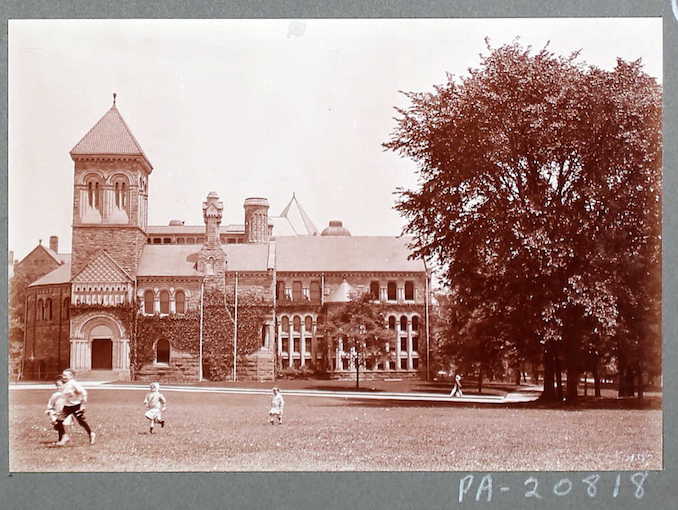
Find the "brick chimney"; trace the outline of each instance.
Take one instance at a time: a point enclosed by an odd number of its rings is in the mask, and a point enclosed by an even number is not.
[[[49,245],[50,249],[56,253],[58,253],[58,236],[50,236],[49,241]]]

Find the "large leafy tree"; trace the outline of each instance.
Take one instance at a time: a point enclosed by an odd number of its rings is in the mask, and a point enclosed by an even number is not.
[[[373,306],[369,293],[361,296],[356,296],[347,303],[329,311],[327,318],[323,326],[323,334],[332,349],[340,346],[344,355],[348,357],[355,371],[356,377],[356,388],[359,388],[360,378],[360,368],[385,360],[388,356],[387,345],[393,340],[391,331],[386,329],[383,315]]]
[[[451,76],[431,93],[406,92],[410,107],[398,110],[397,126],[385,147],[419,163],[420,186],[413,190],[400,190],[397,208],[408,220],[406,232],[414,235],[415,255],[438,261],[445,269],[445,278],[457,303],[466,311],[465,322],[486,318],[527,357],[537,349],[544,355],[546,399],[554,396],[554,373],[563,359],[568,373],[568,399],[575,400],[582,352],[595,352],[591,344],[608,345],[609,336],[623,333],[625,323],[649,325],[658,320],[659,233],[661,173],[661,87],[643,71],[641,63],[619,61],[611,72],[583,64],[576,53],[563,57],[544,49],[535,53],[517,42],[490,50],[479,66],[460,79]],[[628,337],[634,347],[616,355],[657,359],[639,353],[656,350],[657,340],[648,329]]]

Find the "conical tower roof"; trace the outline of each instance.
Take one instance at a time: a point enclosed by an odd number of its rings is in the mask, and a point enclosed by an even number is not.
[[[104,115],[83,137],[70,152],[71,156],[98,155],[122,155],[141,156],[151,169],[152,165],[144,153],[140,145],[125,122],[117,108],[114,101],[113,105]]]
[[[344,279],[337,289],[326,299],[326,302],[331,303],[347,303],[351,300],[355,293],[355,289]]]
[[[318,230],[299,202],[294,193],[290,201],[280,214],[280,218],[286,218],[297,235],[318,235]]]

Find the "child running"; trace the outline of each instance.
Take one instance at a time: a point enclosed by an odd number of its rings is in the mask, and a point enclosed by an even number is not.
[[[67,369],[62,372],[62,377],[64,381],[63,392],[64,402],[63,409],[60,415],[57,419],[56,426],[61,438],[55,445],[64,446],[71,439],[65,432],[64,425],[65,421],[72,415],[74,415],[78,423],[85,429],[89,436],[89,441],[91,445],[95,444],[96,435],[91,429],[84,416],[87,402],[87,392],[75,379],[75,372],[71,369]]]
[[[64,379],[60,376],[54,381],[57,389],[51,396],[48,402],[45,414],[47,414],[54,429],[58,431],[58,442],[62,440],[63,432],[59,430],[57,423],[59,416],[62,414],[65,400],[63,393]],[[72,425],[72,415],[70,415],[63,421],[64,425]]]
[[[158,423],[164,428],[165,422],[161,414],[166,410],[166,398],[159,392],[160,384],[156,382],[150,384],[150,391],[146,396],[144,402],[145,406],[149,410],[145,413],[145,417],[150,421],[150,433],[153,434],[155,424]]]
[[[272,389],[273,393],[271,408],[269,412],[270,423],[275,425],[275,417],[277,417],[278,424],[282,424],[282,418],[284,405],[284,401],[283,396],[279,388],[275,387]]]

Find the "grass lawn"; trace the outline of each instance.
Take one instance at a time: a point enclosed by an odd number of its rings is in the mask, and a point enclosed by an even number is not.
[[[201,394],[164,391],[168,401],[167,426],[150,436],[143,414],[143,391],[91,389],[87,418],[98,436],[96,445],[90,447],[83,429],[74,425],[68,447],[58,448],[50,445],[57,437],[43,412],[51,390],[10,390],[10,471],[123,471],[356,470],[584,470],[588,471],[662,469],[662,414],[658,409],[595,409],[575,410],[528,407],[478,407],[425,403],[296,396],[286,395],[285,424],[273,427],[266,419],[271,397],[264,395]]]

